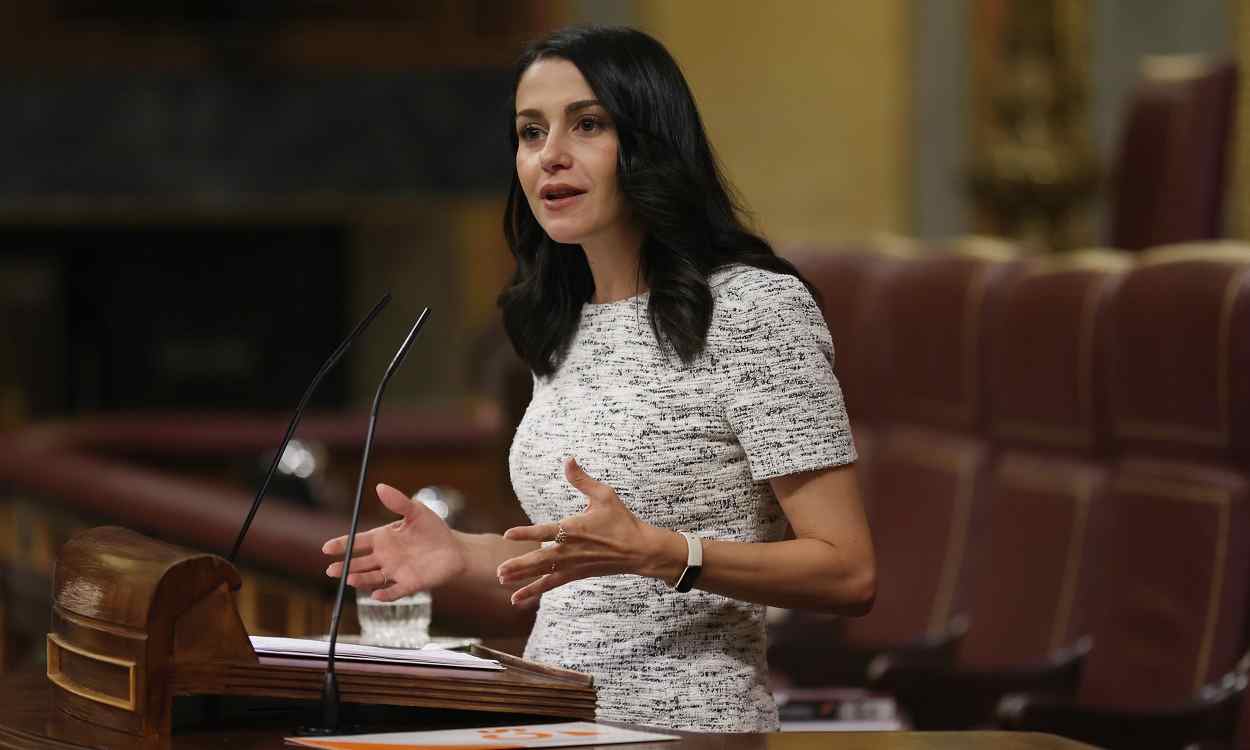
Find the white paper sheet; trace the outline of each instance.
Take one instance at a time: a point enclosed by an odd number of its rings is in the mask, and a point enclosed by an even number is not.
[[[451,730],[403,732],[337,736],[318,738],[309,737],[285,738],[288,744],[322,750],[360,750],[364,748],[378,748],[382,750],[429,749],[444,747],[460,750],[500,750],[504,748],[537,748],[581,746],[678,740],[679,736],[626,729],[585,721],[550,724]]]
[[[496,660],[486,659],[466,653],[441,649],[397,649],[346,643],[340,640],[336,645],[336,659],[359,661],[393,663],[495,670],[504,670],[503,666]],[[265,655],[327,657],[329,642],[322,640],[258,636],[249,636],[256,654]]]

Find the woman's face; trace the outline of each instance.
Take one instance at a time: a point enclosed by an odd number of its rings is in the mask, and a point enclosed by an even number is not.
[[[573,62],[558,58],[544,58],[533,63],[523,74],[516,90],[517,176],[532,212],[549,236],[557,242],[568,244],[626,241],[633,232],[631,217],[617,183],[618,139],[614,124]]]

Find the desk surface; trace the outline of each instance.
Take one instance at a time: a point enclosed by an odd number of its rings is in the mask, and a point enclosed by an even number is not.
[[[610,746],[624,750],[992,750],[1078,750],[1090,746],[1051,735],[997,732],[799,732],[758,734],[685,734],[682,741]],[[65,733],[50,708],[47,680],[41,674],[0,675],[0,750],[35,750],[39,748],[81,750],[95,746],[88,738],[57,739]],[[290,735],[290,726],[266,726],[222,726],[218,728],[175,732],[170,750],[203,750],[227,747],[239,750],[279,750],[285,747],[282,737]],[[491,724],[492,714],[482,713],[482,724]]]

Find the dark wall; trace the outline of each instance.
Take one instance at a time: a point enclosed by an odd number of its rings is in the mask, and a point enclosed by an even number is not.
[[[0,256],[24,258],[54,269],[61,309],[46,319],[24,321],[39,328],[30,337],[36,355],[65,362],[67,374],[62,383],[27,383],[27,388],[41,393],[40,402],[58,402],[74,411],[214,408],[227,409],[270,409],[294,402],[320,364],[345,332],[344,232],[341,227],[312,225],[281,226],[263,225],[204,226],[182,225],[157,227],[89,226],[12,229],[0,231]],[[329,375],[314,398],[314,405],[339,406],[345,398],[345,374],[340,368]],[[59,386],[63,394],[46,393]]]
[[[0,80],[0,153],[0,205],[28,206],[61,194],[79,197],[144,196],[159,204],[227,209],[254,206],[268,196],[402,194],[417,191],[498,191],[505,187],[512,166],[507,142],[509,73],[484,69],[435,73],[371,74],[301,77],[254,74],[244,78],[202,74],[41,76]]]

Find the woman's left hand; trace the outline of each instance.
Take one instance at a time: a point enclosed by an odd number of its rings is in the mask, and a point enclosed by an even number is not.
[[[664,568],[665,550],[672,547],[677,534],[640,522],[623,503],[613,488],[592,478],[570,457],[564,463],[565,478],[588,499],[587,511],[555,522],[510,528],[504,535],[505,539],[560,542],[505,561],[497,570],[500,583],[506,585],[535,577],[539,578],[514,592],[510,600],[515,606],[526,607],[535,605],[542,593],[569,582],[589,577],[622,574],[655,575]],[[557,539],[562,528],[563,536]]]

